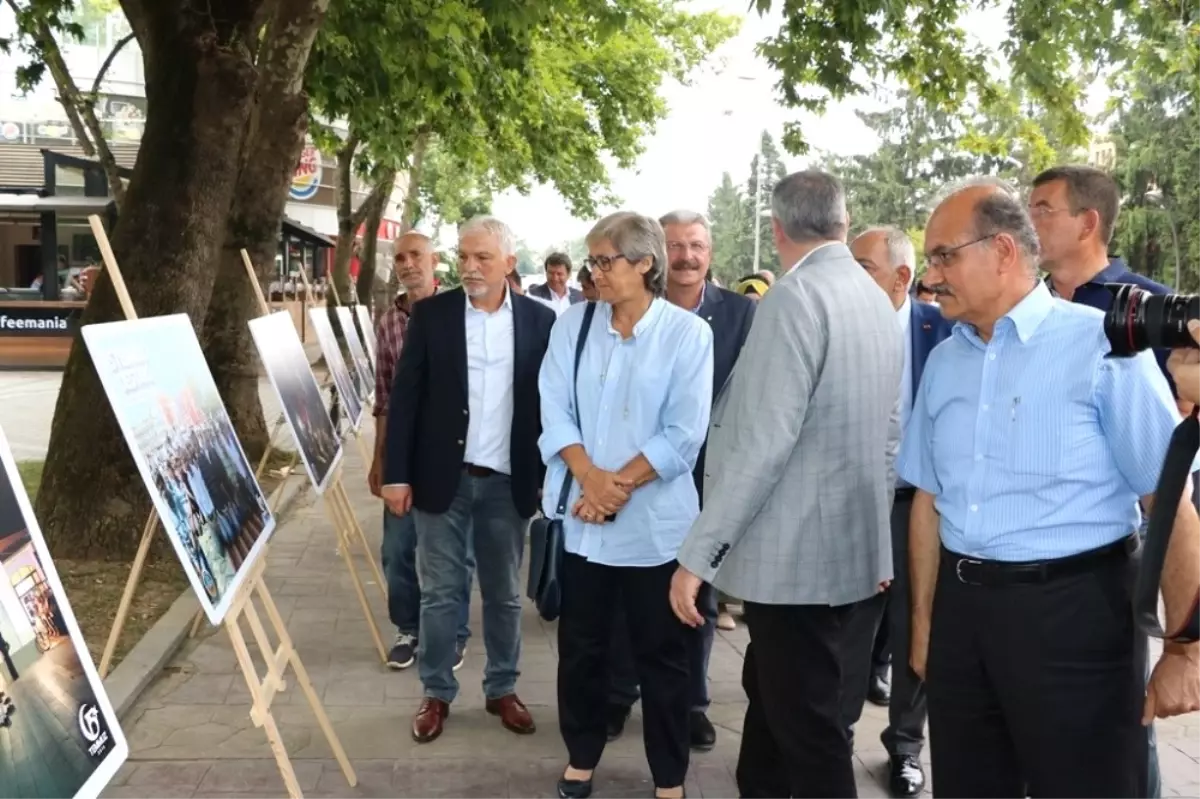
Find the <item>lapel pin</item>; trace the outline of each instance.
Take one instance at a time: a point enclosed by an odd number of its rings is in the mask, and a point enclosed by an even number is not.
[[[930,331],[931,329],[931,324],[929,323],[923,323],[922,325],[922,329],[926,331]]]

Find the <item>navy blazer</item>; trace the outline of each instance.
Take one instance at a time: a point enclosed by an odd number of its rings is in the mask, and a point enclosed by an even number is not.
[[[914,403],[925,365],[929,355],[936,345],[950,336],[954,323],[944,317],[938,306],[910,298],[910,319],[909,332],[912,338],[912,399]]]
[[[528,291],[529,294],[547,300],[553,299],[551,290],[548,285],[543,283],[531,287]],[[570,304],[573,305],[585,301],[585,298],[580,290],[568,286],[568,295]]]
[[[396,371],[388,409],[383,484],[411,484],[414,507],[430,513],[445,513],[450,507],[462,478],[469,416],[465,319],[467,299],[461,287],[423,300],[414,305]],[[520,516],[530,518],[536,511],[544,470],[537,443],[541,430],[538,376],[556,316],[554,311],[536,301],[513,293],[514,373],[510,452],[512,497]]]
[[[709,284],[705,288],[704,298],[696,313],[710,325],[713,335],[713,352],[714,362],[712,399],[714,406],[720,393],[728,382],[751,327],[756,307],[756,302],[734,292]],[[703,479],[706,448],[706,443],[700,451],[693,474],[698,493],[703,496]]]

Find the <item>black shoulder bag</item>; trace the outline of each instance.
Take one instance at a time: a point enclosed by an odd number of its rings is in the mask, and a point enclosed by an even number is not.
[[[540,617],[547,621],[555,621],[560,614],[562,593],[560,575],[564,552],[564,522],[572,481],[571,471],[567,468],[553,518],[539,518],[533,521],[530,528],[530,562],[526,595],[534,602]],[[573,380],[573,400],[576,424],[580,425],[577,386],[579,366],[595,311],[595,303],[589,302],[585,311],[575,350]]]

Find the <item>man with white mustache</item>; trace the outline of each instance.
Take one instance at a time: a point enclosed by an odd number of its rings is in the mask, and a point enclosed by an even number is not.
[[[459,272],[462,288],[428,298],[414,305],[391,394],[404,400],[389,404],[382,495],[390,511],[397,516],[414,515],[417,534],[417,566],[422,590],[418,666],[425,696],[412,723],[412,737],[421,744],[440,736],[459,686],[453,672],[459,599],[468,573],[468,550],[473,543],[483,604],[483,626],[487,659],[483,683],[487,712],[499,717],[504,727],[521,735],[535,732],[534,721],[515,691],[520,653],[521,595],[519,572],[527,526],[537,507],[544,469],[537,443],[541,432],[538,375],[556,316],[552,310],[509,289],[507,275],[516,267],[515,236],[506,224],[489,216],[467,221],[459,235]]]

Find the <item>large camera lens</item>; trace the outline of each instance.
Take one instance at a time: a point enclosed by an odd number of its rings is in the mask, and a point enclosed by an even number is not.
[[[1151,294],[1132,284],[1105,284],[1114,295],[1113,303],[1104,320],[1104,330],[1114,356],[1125,357],[1150,348],[1160,349],[1194,348],[1198,346],[1187,329],[1188,320],[1200,319],[1200,295]]]

